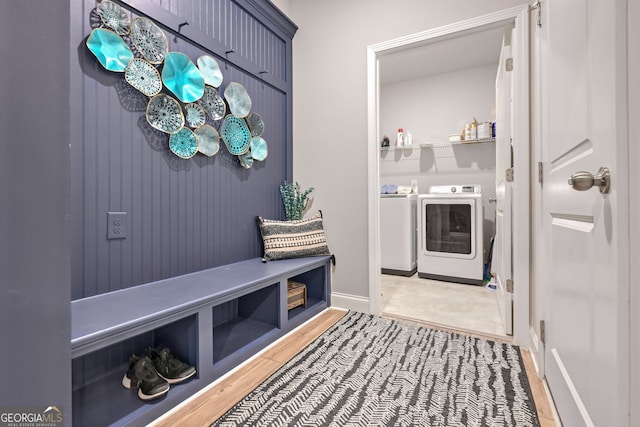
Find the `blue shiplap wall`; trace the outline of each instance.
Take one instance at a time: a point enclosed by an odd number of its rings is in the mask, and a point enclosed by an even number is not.
[[[203,53],[213,54],[221,65],[224,77],[220,93],[230,81],[241,82],[247,89],[253,102],[252,110],[262,115],[269,149],[269,157],[246,171],[223,147],[216,156],[209,158],[199,154],[188,160],[179,159],[168,150],[168,136],[152,129],[145,120],[146,98],[127,85],[122,74],[109,72],[103,69],[83,44],[91,30],[91,12],[97,2],[86,0],[78,3],[83,7],[78,30],[71,38],[78,41],[77,58],[80,68],[77,96],[71,100],[76,129],[72,133],[72,299],[82,298],[255,257],[261,256],[261,241],[255,219],[256,215],[272,218],[283,218],[283,211],[278,186],[291,175],[291,136],[290,111],[291,83],[287,76],[290,65],[290,40],[260,22],[250,14],[251,2],[226,0],[149,0],[120,3],[131,10],[132,17],[146,15],[162,26],[169,41],[170,51],[179,51],[189,55],[194,62]],[[123,240],[106,240],[107,214],[110,210],[127,212],[127,238]],[[177,34],[178,23],[189,21]]]

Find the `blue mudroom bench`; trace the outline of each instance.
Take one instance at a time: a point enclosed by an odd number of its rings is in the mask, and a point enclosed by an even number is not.
[[[116,425],[141,425],[151,421],[318,313],[330,306],[330,256],[323,256],[264,262],[257,258],[82,299],[71,302],[71,348],[73,368],[73,425],[111,424]],[[166,347],[180,358],[197,368],[197,378],[172,387],[166,396],[158,401],[142,402],[134,392],[120,385],[131,354],[143,354],[146,347]],[[291,280],[303,283],[307,286],[307,305],[287,310],[287,283]]]

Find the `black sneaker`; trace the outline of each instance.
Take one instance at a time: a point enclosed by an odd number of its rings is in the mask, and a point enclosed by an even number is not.
[[[174,384],[179,383],[193,376],[196,372],[195,368],[181,361],[171,354],[170,350],[167,347],[159,351],[154,348],[149,348],[147,351],[148,356],[152,362],[158,374],[170,384]]]
[[[132,354],[130,361],[130,365],[122,380],[122,385],[129,389],[134,388],[138,388],[138,396],[143,400],[150,400],[158,398],[167,393],[170,387],[168,382],[159,376],[155,369],[151,360],[147,357],[140,358]]]

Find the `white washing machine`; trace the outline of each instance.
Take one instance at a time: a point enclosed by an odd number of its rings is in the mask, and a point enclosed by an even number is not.
[[[483,205],[480,185],[456,185],[452,186],[431,186],[428,194],[419,195],[417,204],[418,216],[418,273],[419,277],[469,284],[482,284],[484,276],[483,233]]]
[[[417,194],[381,194],[380,205],[380,235],[381,257],[381,273],[390,274],[408,276],[414,275],[417,270],[417,217]]]

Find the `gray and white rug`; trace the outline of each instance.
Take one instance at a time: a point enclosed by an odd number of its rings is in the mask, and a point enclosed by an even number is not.
[[[447,332],[433,330],[356,312],[349,313],[314,341],[212,425],[221,426],[539,426],[536,410],[518,347]]]

